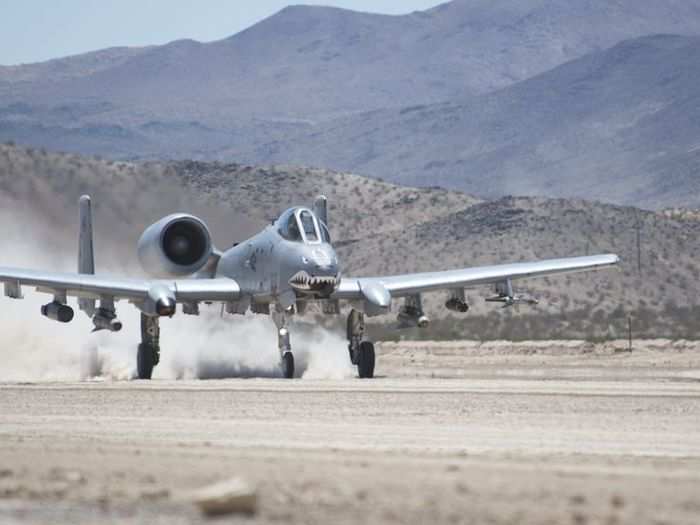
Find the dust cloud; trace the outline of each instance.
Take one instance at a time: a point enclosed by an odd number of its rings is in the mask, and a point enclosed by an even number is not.
[[[117,303],[117,313],[125,328],[119,333],[92,332],[92,321],[78,310],[76,300],[70,297],[69,304],[77,311],[72,323],[61,324],[41,316],[40,307],[52,298],[25,286],[23,301],[0,297],[0,357],[0,381],[128,380],[135,378],[136,351],[140,336],[140,319],[138,310],[126,302]],[[220,306],[203,307],[200,317],[179,315],[161,321],[161,361],[154,371],[154,379],[215,379],[233,377],[281,377],[276,329],[269,317],[250,314],[243,316],[221,315]],[[0,255],[0,266],[16,266],[57,271],[75,271],[77,255],[77,232],[41,221],[33,213],[14,208],[0,210],[0,218],[5,226]],[[346,343],[340,334],[333,334],[318,326],[294,320],[290,328],[298,378],[312,379],[352,377],[355,372],[349,361]],[[100,267],[100,251],[105,248],[108,253],[134,253],[135,246],[122,243],[115,246],[114,238],[96,237],[98,271],[115,274],[139,270],[124,260],[108,258],[109,267]]]
[[[76,301],[68,300],[76,310],[76,316],[71,323],[61,324],[40,316],[40,305],[50,300],[50,296],[27,291],[23,300],[4,299],[2,320],[0,324],[3,364],[0,368],[0,381],[57,381],[87,379],[92,380],[127,380],[135,378],[136,350],[140,335],[140,320],[137,308],[122,302],[117,305],[119,317],[125,325],[119,333],[99,332],[91,333],[92,324],[89,318],[77,310]],[[161,361],[154,371],[155,379],[218,379],[236,377],[281,377],[275,325],[267,316],[221,316],[214,305],[203,310],[200,317],[179,315],[161,321]],[[350,364],[346,344],[342,337],[317,326],[304,326],[296,331],[298,321],[290,326],[298,376],[307,379],[340,379],[354,376],[354,370]]]

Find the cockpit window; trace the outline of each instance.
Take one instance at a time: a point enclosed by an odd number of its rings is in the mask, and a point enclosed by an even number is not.
[[[299,215],[300,219],[304,232],[306,240],[310,242],[318,242],[318,236],[317,234],[313,216],[309,211],[303,210]]]
[[[296,241],[301,241],[302,239],[297,222],[296,217],[292,214],[289,218],[287,226],[287,235],[289,240]]]
[[[290,210],[280,218],[278,222],[279,226],[278,233],[284,238],[291,241],[300,242],[302,241],[302,236],[298,224],[296,216],[292,210]]]
[[[288,241],[311,243],[330,242],[330,237],[326,228],[315,216],[310,210],[303,208],[292,208],[283,213],[276,222],[278,234]]]

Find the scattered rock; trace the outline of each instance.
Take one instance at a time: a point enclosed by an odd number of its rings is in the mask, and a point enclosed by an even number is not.
[[[11,477],[13,475],[13,471],[11,469],[5,468],[0,468],[0,479],[5,478]]]
[[[455,484],[455,491],[461,494],[465,494],[469,492],[469,487],[465,484],[461,482],[459,482]]]
[[[153,484],[156,482],[156,478],[152,475],[151,474],[147,474],[141,478],[141,482],[147,484]]]
[[[60,468],[55,468],[50,471],[49,475],[49,479],[53,481],[60,481],[65,482],[71,484],[83,484],[86,482],[86,478],[80,471],[76,470],[68,470]]]
[[[193,501],[195,502],[203,513],[209,516],[214,516],[233,513],[254,514],[257,510],[257,494],[256,490],[240,479],[235,478],[230,480],[215,484],[201,489],[194,493]]]
[[[577,505],[581,505],[586,503],[586,499],[584,495],[580,494],[577,494],[572,496],[569,500],[571,504]]]
[[[19,496],[24,490],[22,486],[16,485],[11,485],[0,485],[0,499],[6,499],[15,498]]]
[[[141,491],[141,499],[153,501],[158,500],[167,499],[170,495],[170,491],[166,488],[156,488],[152,489],[148,489]]]
[[[47,486],[43,491],[43,497],[47,497],[62,498],[68,494],[70,487],[69,483],[65,481],[56,481]]]
[[[584,525],[589,522],[588,521],[588,517],[586,515],[577,512],[572,515],[572,520],[575,525]]]
[[[617,494],[611,497],[611,506],[618,509],[624,507],[625,503],[623,497]]]
[[[101,512],[105,513],[109,511],[110,505],[110,499],[108,495],[107,494],[103,494],[97,499],[97,503],[101,511]]]
[[[617,515],[611,515],[607,517],[605,521],[605,525],[617,525],[621,522],[620,521]]]

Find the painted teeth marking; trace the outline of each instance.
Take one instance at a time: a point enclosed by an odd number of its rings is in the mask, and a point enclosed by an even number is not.
[[[290,283],[299,289],[306,290],[310,290],[316,288],[325,287],[330,285],[335,286],[337,279],[333,276],[310,276],[306,271],[301,271],[290,279]]]

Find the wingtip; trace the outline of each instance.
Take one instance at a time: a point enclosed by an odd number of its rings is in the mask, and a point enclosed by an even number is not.
[[[607,254],[607,257],[609,261],[608,264],[611,266],[618,266],[620,265],[622,261],[620,257],[616,254]]]

